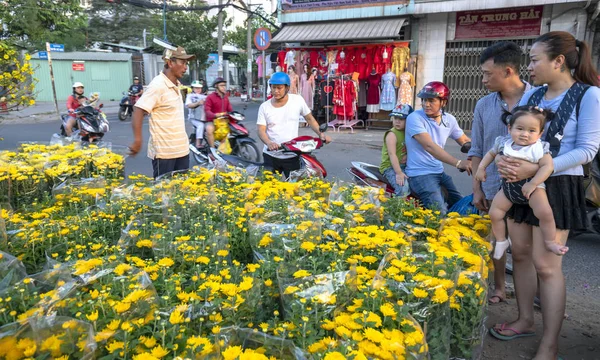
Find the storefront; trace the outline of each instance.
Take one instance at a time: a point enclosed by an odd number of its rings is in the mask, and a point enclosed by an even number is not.
[[[267,77],[273,71],[284,71],[289,73],[292,79],[291,92],[302,95],[313,110],[313,114],[322,122],[327,121],[331,127],[353,129],[354,126],[368,126],[379,119],[389,119],[388,113],[399,103],[408,103],[412,105],[414,90],[414,78],[411,72],[410,50],[405,31],[406,18],[387,18],[387,19],[288,24],[284,26],[273,38],[272,53],[267,55]],[[256,62],[260,62],[264,59],[260,58]]]
[[[478,100],[489,93],[481,82],[481,71],[479,58],[483,50],[499,40],[509,40],[518,44],[523,50],[520,72],[523,79],[527,81],[529,77],[527,66],[529,62],[528,54],[535,38],[541,34],[544,14],[544,6],[530,6],[525,7],[457,12],[449,15],[449,32],[445,50],[444,73],[444,81],[452,90],[451,100],[447,110],[454,115],[463,129],[470,129],[473,111]]]

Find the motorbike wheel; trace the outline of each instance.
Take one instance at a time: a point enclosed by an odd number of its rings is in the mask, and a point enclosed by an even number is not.
[[[120,121],[125,121],[127,119],[128,113],[128,108],[126,107],[121,107],[118,114],[118,117]]]
[[[256,144],[250,142],[247,142],[239,144],[238,149],[238,153],[239,157],[247,161],[258,162],[259,162],[260,158],[259,151],[256,145]]]

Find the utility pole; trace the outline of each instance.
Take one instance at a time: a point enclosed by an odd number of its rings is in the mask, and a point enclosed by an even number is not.
[[[167,37],[166,22],[166,0],[163,0],[163,40],[167,41]]]
[[[247,84],[246,89],[248,97],[248,100],[252,99],[253,92],[252,69],[252,14],[250,11],[250,7],[247,3],[246,8],[248,10],[247,15]],[[250,0],[246,0],[249,3]]]
[[[218,3],[219,6],[218,11],[219,11],[218,16],[218,76],[221,77],[223,76],[223,17],[222,13],[223,9],[222,7],[223,3],[223,0],[219,0]]]

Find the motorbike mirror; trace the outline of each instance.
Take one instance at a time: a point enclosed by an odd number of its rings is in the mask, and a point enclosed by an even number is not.
[[[328,127],[328,124],[326,123],[324,123],[319,126],[319,131],[323,133],[327,131]]]
[[[103,103],[101,103],[100,105],[99,103],[99,108],[103,108]]]

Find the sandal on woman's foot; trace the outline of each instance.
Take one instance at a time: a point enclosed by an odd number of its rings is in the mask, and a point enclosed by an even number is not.
[[[495,305],[506,302],[506,298],[499,295],[493,295],[488,298],[488,304],[491,305]]]
[[[507,341],[522,337],[527,337],[536,336],[535,331],[527,332],[521,332],[507,326],[508,323],[503,323],[498,330],[493,327],[489,329],[490,335],[494,337],[499,340]],[[513,333],[512,335],[505,335],[500,333],[504,331],[509,331]]]

